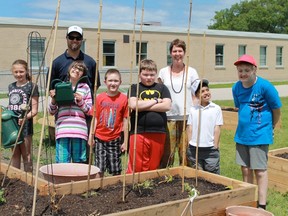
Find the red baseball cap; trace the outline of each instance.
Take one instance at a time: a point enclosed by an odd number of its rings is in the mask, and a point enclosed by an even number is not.
[[[245,54],[241,56],[234,64],[236,66],[240,64],[241,63],[245,63],[245,62],[253,65],[257,67],[257,64],[253,56],[247,55]]]

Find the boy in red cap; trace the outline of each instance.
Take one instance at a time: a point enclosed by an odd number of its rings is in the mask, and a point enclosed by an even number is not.
[[[277,91],[273,85],[268,81],[256,75],[257,67],[255,59],[249,55],[242,55],[234,64],[237,69],[239,81],[233,85],[232,90],[235,107],[238,108],[238,124],[234,140],[236,143],[236,163],[241,166],[243,181],[250,183],[253,183],[253,173],[255,175],[258,186],[258,207],[265,209],[266,205],[268,182],[267,165],[269,145],[273,143],[273,130],[280,117],[280,108],[282,105]]]

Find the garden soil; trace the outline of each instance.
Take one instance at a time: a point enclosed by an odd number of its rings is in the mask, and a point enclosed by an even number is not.
[[[85,194],[58,196],[52,194],[49,196],[37,196],[35,215],[57,215],[82,216],[87,215],[92,216],[109,214],[110,213],[123,211],[131,209],[163,203],[175,200],[187,199],[189,197],[188,193],[191,192],[191,188],[195,187],[201,195],[227,190],[226,186],[209,182],[204,179],[199,178],[197,182],[197,188],[195,185],[195,178],[185,178],[185,183],[188,183],[190,189],[182,193],[182,179],[178,176],[174,176],[172,179],[161,177],[146,181],[142,184],[135,184],[133,190],[131,185],[127,185],[125,192],[126,195],[125,202],[122,201],[123,195],[123,185],[120,183],[101,189],[90,191],[89,196]],[[3,190],[4,190],[4,195],[0,196],[2,203],[0,206],[0,215],[16,215],[31,216],[32,210],[34,188],[19,180],[6,178]],[[3,179],[3,174],[0,178]]]

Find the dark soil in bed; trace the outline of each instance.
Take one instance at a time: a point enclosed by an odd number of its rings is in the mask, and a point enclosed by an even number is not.
[[[89,216],[104,215],[110,213],[122,211],[166,202],[176,200],[184,199],[188,198],[188,192],[181,192],[182,188],[182,179],[178,176],[174,176],[171,182],[164,179],[164,177],[156,178],[151,181],[146,181],[141,185],[136,183],[133,191],[131,185],[126,185],[126,197],[125,202],[122,202],[122,182],[96,191],[91,191],[89,198],[84,195],[86,194],[58,196],[37,196],[36,211],[35,215],[65,215],[74,216],[91,215]],[[5,193],[0,198],[5,198],[6,201],[1,204],[0,209],[0,215],[31,215],[32,211],[34,188],[19,180],[15,179],[7,179],[3,189]],[[199,177],[197,189],[201,195],[227,190],[226,186],[209,182]],[[185,183],[189,183],[190,187],[195,186],[195,178],[185,178]],[[3,174],[1,178],[3,180]]]
[[[288,159],[288,153],[286,152],[284,153],[275,155],[276,157],[280,157],[286,159]]]

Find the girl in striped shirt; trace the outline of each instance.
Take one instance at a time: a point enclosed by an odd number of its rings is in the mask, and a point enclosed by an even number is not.
[[[86,120],[86,115],[92,106],[92,102],[91,91],[88,85],[83,81],[78,84],[76,92],[74,94],[74,102],[70,105],[62,105],[58,106],[55,99],[55,89],[50,90],[50,95],[51,99],[48,110],[50,114],[57,116],[55,126],[56,150],[56,163],[67,163],[71,162],[78,163],[84,163],[86,160],[86,147],[88,136],[88,130]],[[67,79],[71,82],[73,90],[74,90],[77,83],[80,78],[87,75],[87,68],[83,61],[75,61],[69,66]]]

